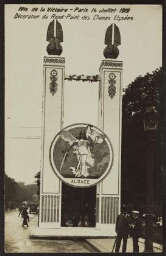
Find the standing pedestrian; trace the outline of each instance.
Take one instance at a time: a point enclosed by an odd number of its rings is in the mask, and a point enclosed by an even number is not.
[[[124,253],[126,252],[127,244],[127,239],[130,231],[129,226],[131,222],[131,218],[130,217],[127,213],[126,208],[124,205],[123,207],[120,214],[117,216],[116,225],[116,234],[117,232],[116,243],[115,252],[119,252],[120,247],[122,239],[123,239],[123,241],[122,252]]]
[[[22,214],[23,208],[21,205],[19,208],[19,213],[18,217]]]
[[[24,208],[22,212],[22,216],[23,220],[22,226],[23,228],[25,224],[28,228],[28,226],[29,216],[26,208]]]
[[[131,235],[133,239],[133,252],[139,252],[139,247],[138,240],[141,235],[142,231],[142,221],[139,216],[139,211],[132,211],[132,220],[131,231]]]

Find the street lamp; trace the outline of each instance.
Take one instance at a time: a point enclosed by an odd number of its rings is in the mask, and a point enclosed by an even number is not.
[[[154,151],[155,131],[157,130],[158,126],[158,113],[155,108],[155,106],[147,108],[147,109],[144,114],[144,129],[147,133],[147,171],[146,176],[147,174],[146,181],[146,201],[145,222],[146,224],[145,229],[145,252],[153,252],[153,176],[154,164],[153,159],[154,161]]]

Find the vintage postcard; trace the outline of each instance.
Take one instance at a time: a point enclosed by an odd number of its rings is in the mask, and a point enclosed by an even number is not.
[[[134,5],[106,4],[101,5],[57,4],[6,4],[4,9],[5,55],[5,241],[4,250],[8,253],[57,253],[133,252],[163,252],[163,172],[161,138],[163,130],[162,109],[163,92],[162,81],[162,31],[163,9],[161,4]]]

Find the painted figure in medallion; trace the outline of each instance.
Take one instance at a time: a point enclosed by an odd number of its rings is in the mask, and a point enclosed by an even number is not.
[[[65,141],[67,141],[69,144],[71,146],[63,151],[64,155],[61,165],[60,170],[62,169],[65,160],[66,160],[68,153],[72,148],[73,150],[73,154],[75,154],[77,158],[78,162],[76,167],[72,166],[69,168],[75,176],[76,177],[86,177],[89,175],[88,170],[88,168],[93,167],[95,164],[95,158],[93,154],[91,153],[91,149],[94,145],[96,143],[102,143],[103,141],[103,135],[98,132],[94,130],[92,126],[87,126],[85,130],[86,131],[80,131],[80,134],[78,139],[75,138],[69,131],[65,131],[65,130],[60,133],[60,137]]]
[[[105,133],[97,127],[90,124],[80,123],[69,126],[61,130],[54,138],[50,146],[50,162],[54,172],[65,182],[70,185],[79,187],[84,186],[91,186],[97,183],[98,180],[103,178],[111,170],[113,163],[113,150],[112,145],[109,139]]]

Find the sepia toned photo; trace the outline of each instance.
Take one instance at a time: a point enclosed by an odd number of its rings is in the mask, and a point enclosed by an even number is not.
[[[163,100],[162,67],[163,7],[159,4],[133,5],[111,4],[96,5],[62,4],[4,4],[5,72],[5,164],[4,183],[5,187],[4,228],[4,252],[9,253],[163,253],[163,177]]]

